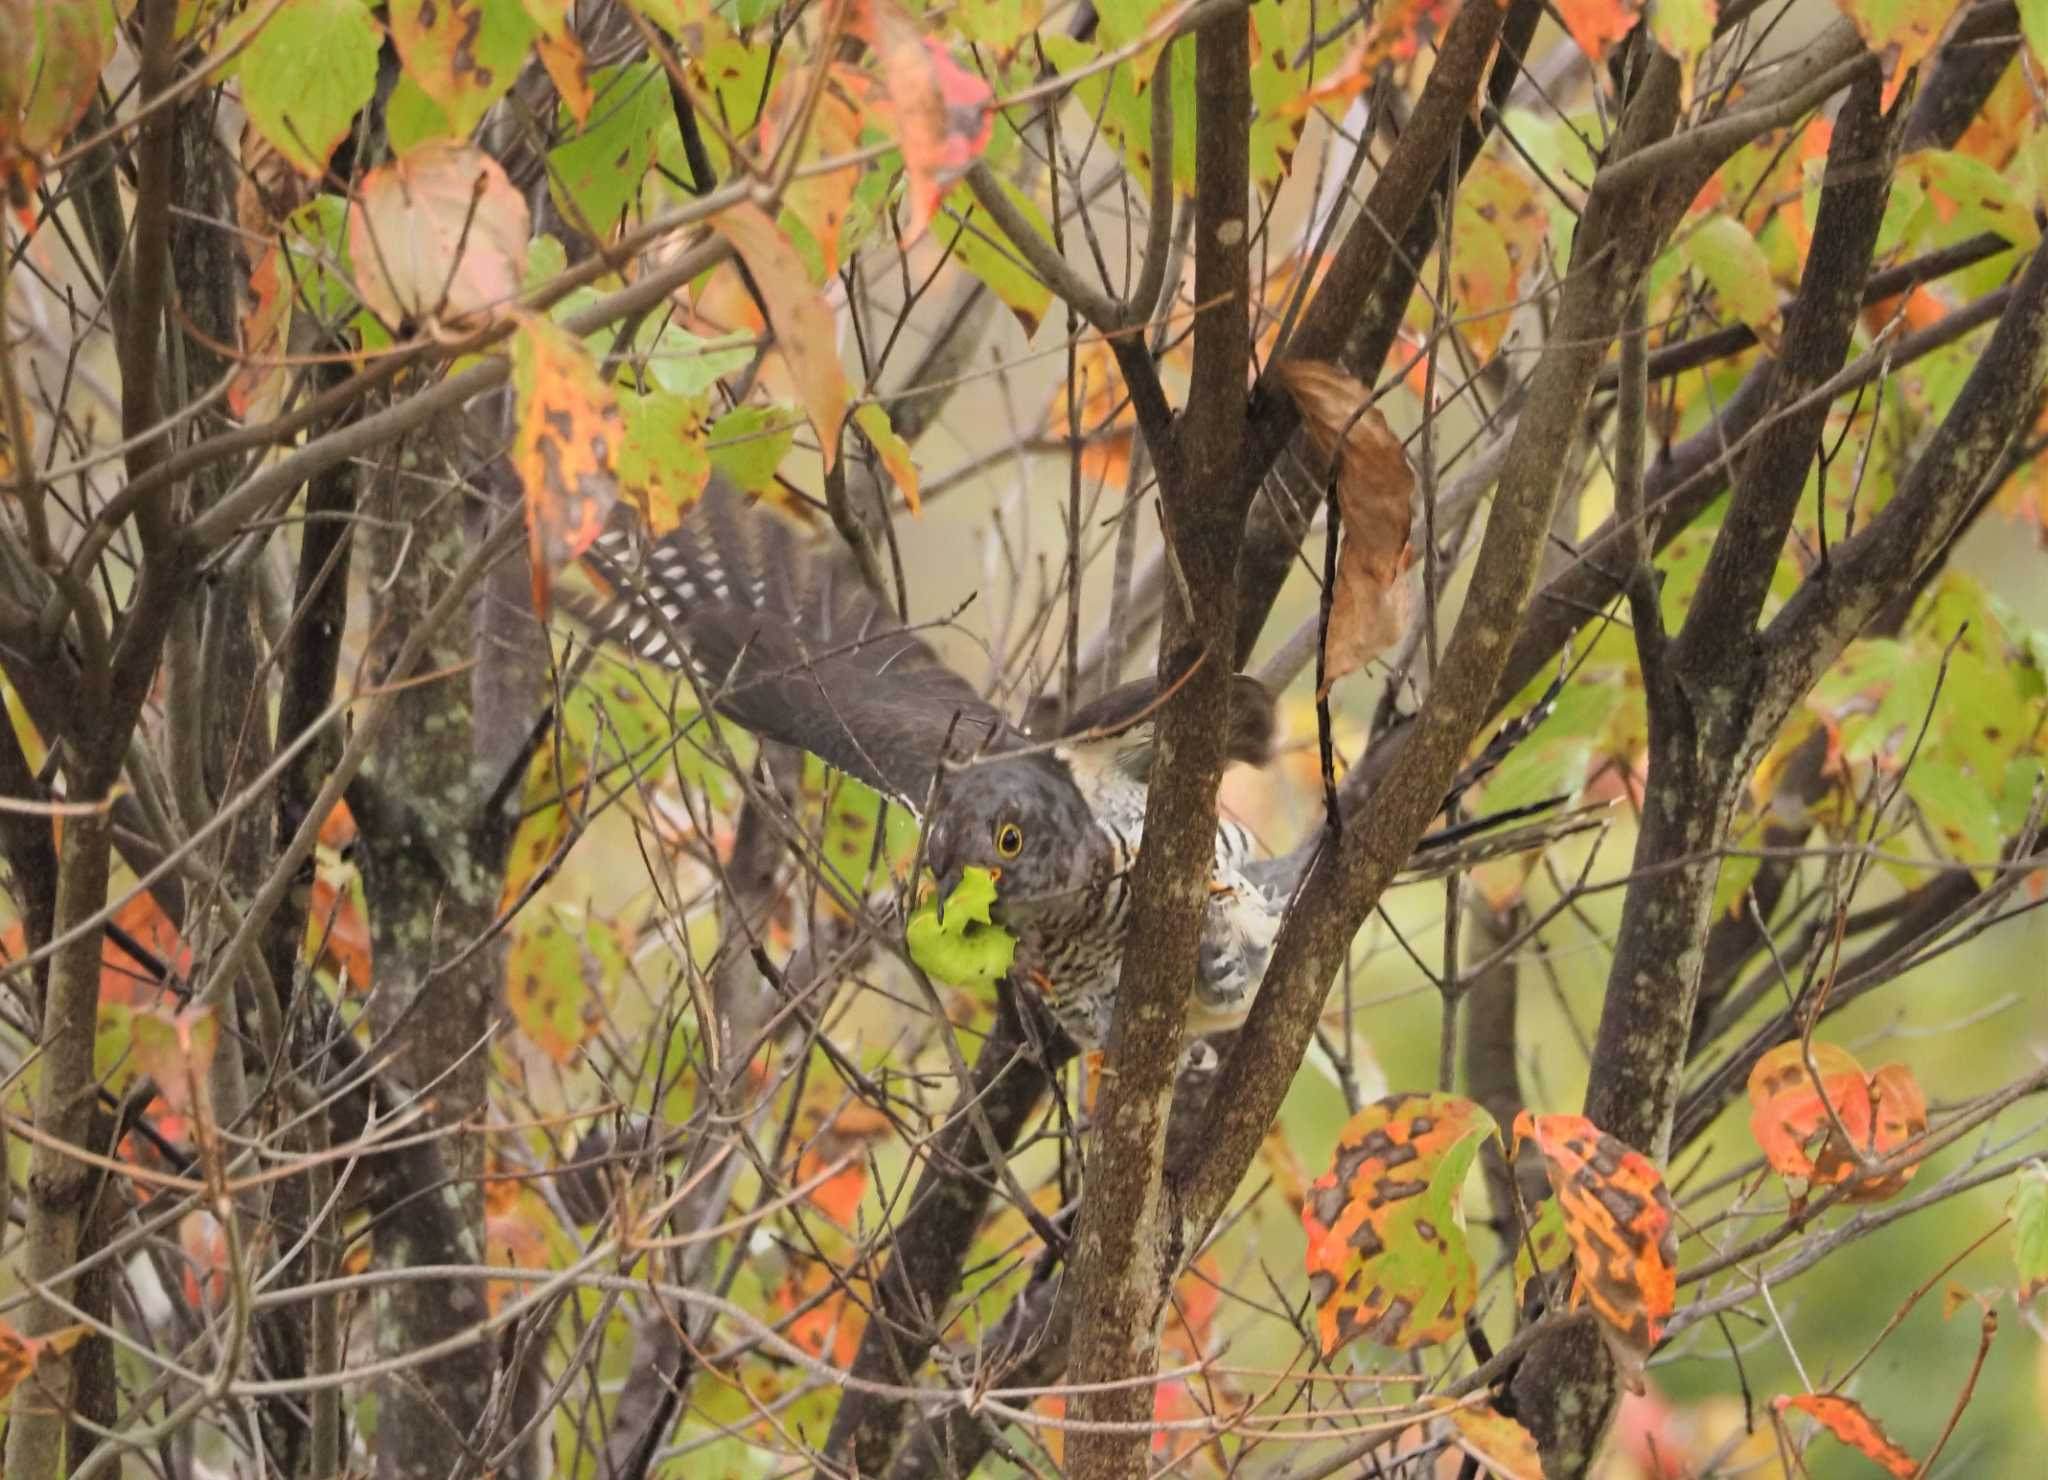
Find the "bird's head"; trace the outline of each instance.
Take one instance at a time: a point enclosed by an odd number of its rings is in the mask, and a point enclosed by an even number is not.
[[[1108,845],[1066,766],[1050,755],[989,757],[946,776],[935,799],[926,836],[927,862],[937,881],[940,911],[968,867],[990,870],[997,880],[997,908],[1008,912],[1072,892],[1094,877]]]

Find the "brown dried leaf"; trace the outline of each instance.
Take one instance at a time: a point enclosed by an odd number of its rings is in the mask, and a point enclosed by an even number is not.
[[[1340,678],[1360,668],[1396,641],[1406,625],[1409,602],[1403,573],[1412,561],[1409,537],[1414,476],[1401,443],[1378,410],[1369,406],[1370,394],[1357,380],[1322,362],[1295,360],[1274,367],[1271,375],[1294,399],[1312,441],[1325,458],[1336,460],[1341,540],[1326,643],[1322,694]]]

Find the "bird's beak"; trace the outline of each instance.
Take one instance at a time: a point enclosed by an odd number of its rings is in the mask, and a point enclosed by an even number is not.
[[[934,903],[936,921],[943,928],[945,907],[952,894],[961,882],[964,875],[964,865],[955,864],[937,873],[937,891]]]

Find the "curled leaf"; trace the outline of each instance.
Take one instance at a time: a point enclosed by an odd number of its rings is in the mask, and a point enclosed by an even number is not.
[[[1378,410],[1369,406],[1370,394],[1357,380],[1322,362],[1297,360],[1280,364],[1270,373],[1295,401],[1313,443],[1325,458],[1336,461],[1341,540],[1325,645],[1322,695],[1340,678],[1355,671],[1394,643],[1407,623],[1409,600],[1403,574],[1412,560],[1409,538],[1414,477],[1401,443]]]

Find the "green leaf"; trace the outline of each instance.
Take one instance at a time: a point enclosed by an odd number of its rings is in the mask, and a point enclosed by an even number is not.
[[[919,832],[914,817],[906,809],[890,804],[870,787],[829,769],[815,757],[805,757],[804,794],[817,799],[823,814],[819,849],[826,864],[858,891],[870,884],[875,876],[887,877],[895,864],[907,864],[914,855]],[[877,827],[881,829],[880,845],[877,849]]]
[[[409,73],[402,73],[392,90],[386,111],[386,124],[389,141],[394,154],[402,155],[429,141],[457,137],[457,132],[442,107],[422,89]]]
[[[1998,813],[1987,786],[1970,776],[1953,763],[1921,755],[1906,776],[1906,791],[1918,808],[1923,819],[1957,861],[1980,865],[1996,859],[2003,838]]]
[[[347,203],[337,196],[322,193],[286,219],[286,242],[288,258],[284,268],[303,308],[324,323],[339,323],[352,317],[368,319],[353,286],[346,241]]]
[[[2018,1279],[2018,1298],[2023,1304],[2032,1301],[2048,1284],[2048,1167],[2036,1160],[2022,1171],[2019,1187],[2011,1200],[2015,1262]]]
[[[939,921],[936,906],[928,904],[911,916],[906,928],[906,940],[912,959],[931,976],[958,987],[992,986],[1007,977],[1014,956],[1016,939],[1006,930],[991,923],[991,908],[996,894],[994,877],[985,869],[968,868],[946,903],[944,922]]]
[[[657,63],[649,62],[629,66],[596,69],[590,78],[595,101],[586,126],[549,152],[549,187],[566,219],[601,239],[618,223],[637,194],[653,157],[655,132],[669,116],[670,103],[663,76]],[[574,127],[565,113],[564,124]]]
[[[675,528],[684,508],[695,501],[707,483],[712,466],[694,404],[662,390],[636,396],[627,391],[620,396],[625,431],[617,471],[623,494],[640,508],[642,515],[657,536]]]
[[[743,492],[763,489],[771,484],[791,444],[801,416],[787,407],[740,406],[721,417],[710,428],[709,451],[713,466]]]
[[[388,13],[392,37],[404,65],[404,71],[446,115],[452,134],[466,139],[494,103],[511,89],[538,29],[520,0],[392,0]]]
[[[967,184],[956,185],[946,199],[940,216],[934,224],[939,243],[955,252],[964,267],[989,287],[1015,316],[1028,336],[1034,334],[1051,302],[1051,290],[1024,263],[1021,255],[987,213],[979,209]],[[1038,231],[1049,234],[1042,214],[1031,200],[1006,182],[999,183],[1014,208]]]
[[[693,399],[701,396],[722,378],[743,369],[755,355],[755,341],[746,335],[710,341],[673,326],[661,334],[658,344],[648,356],[648,369],[662,389],[679,397]]]
[[[1724,306],[1769,345],[1778,314],[1778,298],[1767,257],[1744,224],[1727,215],[1715,215],[1702,222],[1688,237],[1685,244],[1687,261],[1709,281]]]
[[[1535,803],[1553,796],[1574,794],[1584,784],[1595,748],[1595,741],[1615,705],[1614,685],[1583,673],[1578,680],[1564,687],[1551,714],[1515,748],[1484,786],[1484,801],[1489,812]]]
[[[13,143],[31,155],[50,152],[70,132],[90,100],[115,49],[120,23],[110,0],[47,0],[27,6],[27,14],[12,18],[0,38],[14,54],[0,59],[0,155]]]
[[[239,65],[243,103],[255,128],[305,175],[321,175],[335,147],[348,135],[357,112],[370,100],[375,87],[380,36],[361,0],[288,0],[252,40]]]
[[[1927,192],[1927,201],[1939,226],[1934,237],[1943,243],[1990,231],[2021,247],[2032,247],[2041,240],[2032,210],[2017,185],[2002,172],[1971,156],[1948,150],[1926,150],[1913,153],[1901,161],[1900,175],[1918,179]]]

